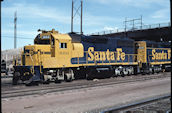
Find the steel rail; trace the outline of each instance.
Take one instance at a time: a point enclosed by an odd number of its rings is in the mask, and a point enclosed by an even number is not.
[[[6,84],[5,87],[3,83],[0,85],[2,85],[1,88],[2,92],[11,91],[28,90],[30,88],[34,89],[37,88],[41,88],[40,86],[44,86],[42,88],[46,88],[44,87],[50,88],[54,86],[55,87],[67,87],[73,85],[78,84],[78,82],[83,84],[84,81],[85,84],[89,84],[93,82],[95,83],[94,81],[88,81],[84,79],[85,80],[75,80],[75,81],[71,83],[72,82],[66,82],[59,84],[58,85],[58,86],[54,84],[45,85],[39,84],[41,85],[38,87],[33,86],[35,87],[24,87],[24,84],[20,84],[16,86],[14,86],[10,83],[11,84]],[[149,77],[150,75],[144,75],[138,74],[140,75],[135,76],[137,75],[133,75],[122,77],[115,77],[111,79],[108,78],[104,79],[99,80],[101,81],[96,81],[96,83],[102,82],[108,82],[115,81],[123,79],[127,80],[130,79],[136,79],[142,77],[140,78],[145,77]],[[157,75],[157,74],[152,75],[150,76],[152,77],[157,76],[155,77],[160,76],[168,76],[168,72],[167,71],[167,75],[165,71],[165,73],[161,73]],[[161,75],[162,74],[164,75]],[[22,89],[23,88],[25,89]]]
[[[96,83],[96,82],[89,83],[89,84],[86,82],[82,84],[83,83],[69,84],[62,86],[64,85],[62,85],[58,87],[56,86],[58,85],[56,85],[49,87],[43,88],[41,87],[42,88],[32,89],[27,90],[11,91],[6,91],[1,93],[1,98],[9,98],[11,97],[26,96],[38,94],[43,94],[57,92],[69,90],[73,90],[87,88],[95,87],[99,86],[103,87],[102,86],[114,85],[115,84],[127,83],[139,81],[144,81],[154,79],[162,78],[167,77],[171,77],[169,76],[164,76],[160,75],[162,76],[149,76],[141,77],[134,79],[131,78],[126,80],[114,81],[110,82],[104,81],[106,82],[101,82],[101,81]]]
[[[57,88],[66,87],[70,87],[72,85],[77,85],[75,86],[81,85],[85,85],[83,84],[89,85],[96,84],[94,83],[99,84],[107,84],[111,83],[110,84],[114,82],[118,82],[116,83],[123,81],[127,81],[125,82],[132,80],[130,81],[135,81],[139,79],[151,79],[165,77],[169,77],[169,75],[158,75],[152,76],[146,75],[148,76],[136,76],[133,78],[128,78],[123,80],[115,79],[117,78],[113,79],[109,79],[108,81],[108,79],[103,81],[99,81],[95,82],[91,81],[85,81],[85,83],[81,82],[72,84],[73,83],[62,84],[58,84],[58,86],[56,85],[50,85],[52,84],[46,85],[42,85],[45,87],[23,87],[26,88],[33,88],[31,89],[20,89],[22,88],[12,90],[10,89],[6,91],[1,90],[3,91],[2,94],[11,93],[20,92],[20,91],[24,92],[38,90],[38,89],[42,90],[40,89],[51,88]]]
[[[147,104],[152,103],[156,101],[168,98],[172,97],[171,96],[171,94],[164,94],[166,95],[155,97],[154,97],[147,99],[132,103],[120,106],[115,107],[108,109],[105,110],[100,112],[101,113],[114,113],[122,111],[133,108],[135,108],[135,107]]]

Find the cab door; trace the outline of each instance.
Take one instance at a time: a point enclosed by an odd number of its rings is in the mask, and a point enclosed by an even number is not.
[[[70,67],[71,61],[71,41],[69,40],[59,40],[59,46],[58,55],[58,59],[60,59],[59,63],[60,62],[62,66],[63,67]]]
[[[51,37],[51,42],[50,40],[51,46],[51,57],[55,57],[55,41],[54,37]]]

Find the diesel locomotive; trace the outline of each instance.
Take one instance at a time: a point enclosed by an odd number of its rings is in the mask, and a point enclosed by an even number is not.
[[[109,37],[97,36],[90,36],[80,35],[73,33],[66,34],[62,34],[52,29],[51,31],[39,30],[40,33],[37,35],[34,41],[34,45],[29,45],[25,46],[21,55],[21,62],[20,64],[15,60],[13,80],[14,85],[21,81],[27,84],[35,82],[46,82],[53,81],[57,83],[63,80],[67,81],[71,81],[75,79],[82,78],[90,79],[109,76],[122,76],[140,73],[154,73],[167,70],[171,65],[171,47],[170,43],[166,42],[140,41],[136,41],[132,39],[128,38]]]

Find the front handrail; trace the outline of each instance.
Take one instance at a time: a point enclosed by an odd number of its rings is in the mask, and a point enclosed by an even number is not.
[[[32,65],[31,72],[34,76],[34,63],[31,53],[29,53],[30,59],[31,57]]]

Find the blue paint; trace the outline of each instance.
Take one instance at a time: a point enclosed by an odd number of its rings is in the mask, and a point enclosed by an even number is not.
[[[82,37],[81,38],[81,43],[82,43],[84,47],[84,51],[88,51],[89,46],[90,47],[94,47],[94,51],[99,51],[106,52],[108,48],[110,50],[108,51],[112,51],[115,52],[117,48],[122,48],[122,50],[125,54],[133,54],[135,53],[134,48],[134,40],[132,39],[127,38],[111,37],[104,37],[88,36],[84,36]],[[126,55],[126,57],[124,61],[120,60],[121,61],[109,61],[107,60],[103,61],[103,64],[104,63],[115,63],[115,62],[119,63],[124,62],[128,62],[128,56]],[[80,58],[79,59],[79,64],[86,64],[86,53],[84,53],[84,57]],[[78,58],[72,58],[71,61],[72,64],[78,64]],[[130,56],[129,59],[130,62],[134,62],[133,60],[133,56]],[[94,63],[94,61],[88,61],[88,64]],[[102,63],[102,62],[102,61],[96,61],[96,63]]]

